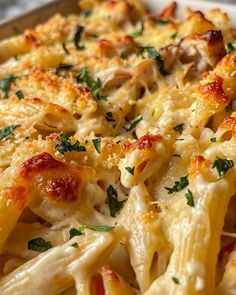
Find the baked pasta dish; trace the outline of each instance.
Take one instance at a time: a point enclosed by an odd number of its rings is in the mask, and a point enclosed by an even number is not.
[[[177,19],[175,2],[156,14],[150,13],[139,0],[81,0],[79,15],[55,15],[45,23],[25,30],[23,34],[0,41],[0,251],[0,295],[130,295],[231,295],[236,294],[236,76],[236,31],[231,27],[228,15],[217,8],[204,13],[186,8],[184,19]]]

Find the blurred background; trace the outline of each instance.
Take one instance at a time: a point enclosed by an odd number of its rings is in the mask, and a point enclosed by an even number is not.
[[[45,3],[52,1],[50,0],[0,0],[0,21],[2,21],[8,18],[14,17],[22,12],[23,12],[41,5]]]
[[[11,18],[21,13],[41,5],[49,2],[53,0],[0,0],[0,23],[8,18]],[[235,3],[236,5],[236,0],[209,0],[207,1],[224,3],[226,2],[231,3]],[[164,0],[155,0],[158,1],[166,1]]]

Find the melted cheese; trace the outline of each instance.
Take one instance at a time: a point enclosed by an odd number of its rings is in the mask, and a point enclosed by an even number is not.
[[[20,35],[0,42],[0,247],[1,254],[0,273],[0,293],[4,295],[124,295],[163,295],[231,295],[236,293],[235,268],[234,225],[236,221],[234,206],[236,167],[236,52],[226,53],[225,43],[231,42],[235,45],[235,33],[226,14],[217,9],[204,13],[188,9],[184,20],[178,20],[175,16],[176,4],[172,4],[157,15],[149,15],[140,0],[95,1],[83,0],[79,2],[81,14],[66,17],[55,15],[45,23],[26,30]]]

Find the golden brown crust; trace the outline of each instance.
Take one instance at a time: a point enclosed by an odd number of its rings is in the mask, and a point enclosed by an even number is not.
[[[198,174],[202,174],[203,173],[203,169],[210,166],[212,162],[204,158],[204,156],[200,155],[198,156],[193,158],[192,161],[191,169],[189,173],[190,177],[194,177]]]
[[[137,149],[142,150],[146,149],[148,150],[152,149],[155,144],[156,143],[162,140],[163,137],[160,135],[155,135],[147,134],[143,136],[136,141],[134,142],[129,141],[131,140],[127,140],[123,142],[122,143],[122,149],[124,153],[129,153],[134,150]]]
[[[137,45],[132,36],[126,35],[124,36],[119,37],[112,41],[104,39],[98,41],[98,46],[99,50],[104,56],[108,57],[112,57],[117,55],[127,57],[130,53],[138,51],[137,50]]]
[[[90,281],[90,294],[93,295],[105,295],[105,290],[104,288],[102,276],[98,273],[98,274],[93,275]]]
[[[85,167],[73,166],[66,164],[55,159],[48,153],[45,152],[35,156],[24,162],[21,166],[17,177],[15,181],[17,183],[24,183],[24,187],[20,186],[21,190],[28,191],[30,188],[34,190],[38,191],[41,195],[57,202],[64,203],[68,203],[75,202],[79,199],[79,195],[85,179],[91,171]],[[15,187],[14,185],[9,191],[8,195],[9,199],[11,195],[14,200],[14,195]],[[19,203],[17,194],[16,196],[16,204]],[[17,191],[19,190],[19,186],[17,186]],[[30,195],[26,198],[30,199]]]
[[[229,97],[225,94],[223,87],[223,80],[222,78],[218,76],[214,76],[214,81],[206,83],[207,84],[200,85],[199,90],[203,99],[210,101],[214,103],[216,108],[224,106],[228,106],[227,105],[230,101]]]
[[[177,5],[177,3],[176,2],[172,2],[169,6],[164,9],[160,14],[160,17],[166,19],[170,18],[174,18],[175,16]]]
[[[27,178],[35,174],[35,173],[39,173],[45,170],[61,169],[65,168],[65,164],[61,162],[56,160],[49,154],[45,152],[43,153],[35,156],[24,162],[21,166],[19,170],[19,175],[24,178]]]
[[[187,37],[182,41],[181,40],[180,46],[184,51],[181,57],[181,60],[189,61],[191,60],[191,56],[189,56],[188,52],[190,52],[190,48],[192,47],[196,48],[196,49],[202,58],[208,64],[212,67],[216,66],[217,63],[224,57],[226,53],[222,34],[220,31],[210,30],[203,34],[197,34],[191,35]],[[200,62],[199,61],[196,57],[192,56],[192,60],[196,59],[196,64]]]
[[[228,116],[226,116],[223,120],[219,127],[220,128],[230,130],[232,130],[232,134],[235,138],[236,134],[236,117]]]
[[[21,185],[12,185],[14,186],[4,188],[1,193],[4,198],[6,198],[7,202],[6,201],[7,206],[10,206],[16,208],[23,209],[25,206],[29,198],[29,191],[27,191],[25,187]]]

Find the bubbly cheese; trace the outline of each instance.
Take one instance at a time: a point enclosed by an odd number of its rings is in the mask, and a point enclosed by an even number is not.
[[[235,275],[236,265],[235,253],[236,135],[236,58],[235,33],[226,14],[217,8],[204,13],[186,8],[185,19],[180,20],[175,17],[176,4],[173,3],[155,15],[148,13],[140,0],[95,1],[80,0],[80,14],[64,17],[58,14],[35,28],[25,30],[22,34],[0,42],[0,256],[0,294],[7,295],[138,295],[232,295],[236,293]]]

